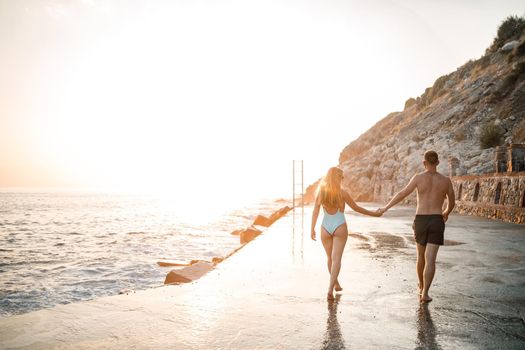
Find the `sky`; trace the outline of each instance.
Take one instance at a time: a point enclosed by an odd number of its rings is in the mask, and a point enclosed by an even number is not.
[[[30,1],[0,0],[0,187],[100,188],[137,191],[165,191],[183,197],[213,198],[284,197],[291,195],[292,159],[304,159],[304,186],[322,176],[330,166],[336,166],[342,149],[391,111],[401,111],[408,97],[417,97],[440,76],[483,54],[495,36],[498,25],[509,15],[525,15],[523,1],[449,0],[364,1],[300,0],[178,0],[168,1],[106,0]]]

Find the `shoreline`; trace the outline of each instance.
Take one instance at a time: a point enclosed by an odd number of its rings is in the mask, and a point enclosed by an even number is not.
[[[290,201],[279,198],[272,199],[266,198],[254,203],[254,207],[232,210],[231,218],[240,217],[236,224],[241,225],[251,217],[250,222],[245,226],[240,226],[227,234],[234,239],[239,239],[238,244],[216,256],[210,259],[200,258],[188,260],[152,259],[151,264],[157,266],[157,270],[162,276],[155,282],[148,285],[131,285],[124,283],[116,289],[107,287],[105,292],[93,294],[85,298],[73,296],[65,303],[59,300],[54,304],[53,300],[40,302],[36,299],[35,304],[38,308],[22,305],[16,308],[6,306],[5,313],[0,314],[0,319],[39,311],[63,305],[67,305],[82,302],[118,295],[126,295],[163,286],[171,283],[176,284],[193,282],[215,268],[220,263],[229,258],[246,246],[246,244],[261,234],[272,224],[286,214],[289,209],[288,205]],[[5,294],[4,302],[20,303],[20,296],[13,297],[9,294]],[[170,272],[182,275],[182,280],[169,282],[167,278]],[[265,226],[259,220],[272,221]],[[118,266],[114,273],[119,274]],[[26,192],[30,194],[35,194],[35,192]],[[59,288],[55,292],[60,293]],[[97,279],[90,278],[96,282]],[[6,284],[5,288],[10,287]]]
[[[95,299],[0,319],[0,348],[64,348],[68,349],[173,348],[199,349],[203,348],[256,349],[279,348],[324,348],[329,344],[343,348],[347,344],[360,348],[496,348],[521,349],[525,343],[525,332],[521,318],[525,313],[525,298],[521,292],[525,286],[525,269],[515,267],[525,258],[525,237],[520,226],[460,215],[452,215],[445,234],[449,243],[440,252],[435,280],[432,289],[433,302],[422,308],[417,293],[417,284],[414,270],[415,248],[410,239],[410,227],[413,213],[412,208],[399,207],[385,218],[369,218],[353,212],[345,213],[351,230],[344,254],[340,280],[344,289],[334,303],[327,303],[324,293],[328,279],[325,254],[320,242],[311,241],[294,223],[289,215],[276,222],[253,244],[245,244],[242,249],[218,265],[203,278],[190,283]],[[377,337],[377,332],[388,332],[389,337]],[[305,216],[311,215],[311,207],[305,207]]]
[[[184,212],[179,216],[179,207],[171,202],[163,206],[162,198],[150,195],[140,196],[125,194],[116,198],[110,194],[93,197],[91,193],[78,192],[56,193],[44,188],[43,193],[30,191],[20,194],[16,190],[1,197],[5,212],[0,223],[2,234],[1,264],[2,278],[0,306],[2,318],[67,304],[91,300],[96,298],[129,293],[163,285],[166,275],[173,267],[161,267],[157,262],[179,260],[179,264],[188,266],[198,261],[208,261],[215,264],[234,253],[241,247],[238,236],[231,235],[233,230],[250,226],[258,214],[269,215],[288,204],[280,198],[263,198],[222,208],[220,216],[213,212],[205,217],[193,217]]]

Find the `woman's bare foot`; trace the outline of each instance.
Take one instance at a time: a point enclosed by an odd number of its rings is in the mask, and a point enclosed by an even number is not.
[[[343,289],[338,282],[336,282],[335,287],[335,291],[338,292],[343,290]]]
[[[428,294],[426,295],[421,295],[420,302],[423,303],[428,303],[432,301],[432,299]]]
[[[334,292],[328,292],[327,295],[327,300],[332,301],[330,300],[335,300],[333,293]]]

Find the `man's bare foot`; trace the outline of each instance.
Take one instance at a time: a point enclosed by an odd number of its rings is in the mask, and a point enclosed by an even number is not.
[[[423,303],[428,303],[432,301],[433,299],[429,296],[428,295],[424,296],[422,295],[420,299],[420,302]]]
[[[328,292],[327,295],[327,300],[332,301],[330,300],[335,300],[333,293],[334,292]]]

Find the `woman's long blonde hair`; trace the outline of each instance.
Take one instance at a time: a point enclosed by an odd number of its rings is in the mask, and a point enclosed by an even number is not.
[[[339,178],[343,176],[343,171],[337,167],[333,167],[328,170],[326,175],[321,182],[318,190],[318,194],[321,204],[329,208],[336,208],[340,206],[343,199]]]

